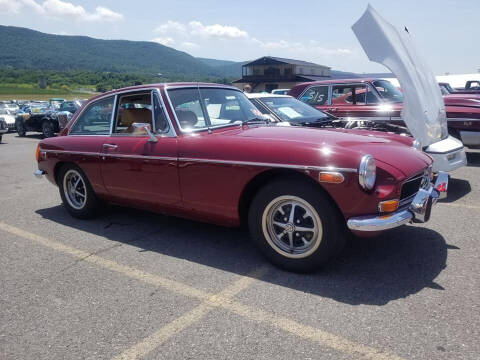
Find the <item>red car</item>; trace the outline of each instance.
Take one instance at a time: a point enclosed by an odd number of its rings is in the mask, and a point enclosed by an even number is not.
[[[276,126],[268,123],[242,92],[234,88],[215,84],[177,83],[133,87],[109,92],[89,100],[73,117],[59,137],[41,140],[37,149],[38,170],[34,173],[39,177],[45,175],[49,181],[58,186],[64,206],[71,215],[78,218],[89,218],[95,215],[101,202],[109,202],[229,226],[248,224],[255,243],[274,264],[293,271],[309,271],[325,263],[342,247],[347,229],[359,234],[372,234],[413,221],[423,222],[428,220],[432,206],[440,195],[447,194],[448,176],[442,172],[433,185],[430,157],[406,143],[405,137],[383,133],[383,137],[375,138],[375,132]]]

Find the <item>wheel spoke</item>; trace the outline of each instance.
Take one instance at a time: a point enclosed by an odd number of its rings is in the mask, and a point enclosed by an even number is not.
[[[314,228],[310,228],[297,226],[295,228],[296,231],[301,232],[314,232],[315,230]]]
[[[75,190],[76,188],[77,190],[77,187],[81,181],[81,179],[79,176],[78,178],[73,186]]]
[[[277,221],[274,221],[273,224],[283,229],[285,229],[287,224],[281,223]]]
[[[292,203],[288,222],[293,224],[294,222],[295,209],[297,205],[294,203]]]
[[[302,236],[301,239],[304,244],[305,245],[311,244],[310,243],[310,241],[306,240],[305,237]]]
[[[75,190],[75,194],[78,194],[76,195],[83,197],[81,198],[85,198],[85,195],[77,190]]]
[[[293,237],[293,233],[291,232],[288,233],[289,242],[289,246],[292,251],[294,250]]]

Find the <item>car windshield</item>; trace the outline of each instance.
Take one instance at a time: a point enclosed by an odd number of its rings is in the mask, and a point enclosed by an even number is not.
[[[324,120],[328,120],[332,117],[325,113],[292,97],[267,97],[258,99],[276,115],[283,121],[300,124],[301,123],[312,122],[316,122]]]
[[[391,83],[387,80],[375,80],[377,81],[373,81],[373,84],[379,93],[382,99],[388,102],[403,102],[403,95],[401,91]]]

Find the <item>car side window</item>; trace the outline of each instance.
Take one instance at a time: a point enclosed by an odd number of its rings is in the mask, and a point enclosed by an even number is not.
[[[152,115],[151,92],[145,92],[141,93],[129,94],[119,96],[118,101],[117,110],[113,133],[118,134],[130,135],[135,134],[135,130],[134,123],[144,123],[149,124],[152,130],[152,121],[153,117]]]
[[[114,103],[114,96],[99,100],[89,105],[82,113],[73,125],[69,132],[72,135],[108,135],[110,132],[110,126]]]
[[[319,106],[322,105],[326,105],[328,102],[328,86],[317,86],[315,87],[310,88],[301,96],[300,100],[313,106],[315,105]]]
[[[338,105],[344,104],[363,105],[367,104],[367,89],[366,85],[338,85],[334,86],[333,85],[332,98],[333,99],[332,103]]]
[[[208,125],[204,116],[200,100],[200,95],[197,88],[186,88],[182,89],[174,89],[168,90],[168,95],[172,104],[181,129],[184,130],[202,129],[207,127]]]
[[[170,127],[167,119],[165,113],[164,108],[162,107],[158,97],[158,93],[153,93],[153,108],[154,116],[155,132],[158,133],[165,133],[169,131]]]

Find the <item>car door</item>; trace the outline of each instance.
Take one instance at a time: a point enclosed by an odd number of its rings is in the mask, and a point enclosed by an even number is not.
[[[177,154],[177,139],[171,124],[168,119],[161,99],[156,91],[142,91],[119,94],[117,101],[111,136],[102,145],[102,174],[106,188],[112,198],[118,201],[150,208],[167,208],[180,206],[180,195],[178,183]],[[154,142],[144,131],[139,131],[135,123],[148,124],[152,130]]]

